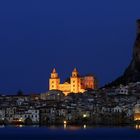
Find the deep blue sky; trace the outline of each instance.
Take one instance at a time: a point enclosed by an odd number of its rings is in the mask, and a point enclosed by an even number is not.
[[[140,0],[62,0],[1,0],[0,3],[0,93],[11,94],[16,93],[18,89],[22,89],[26,93],[38,93],[47,91],[48,87],[48,78],[53,67],[56,67],[59,75],[63,80],[69,76],[74,67],[77,67],[81,74],[94,73],[99,80],[101,86],[102,85],[113,80],[121,74],[128,65],[131,59],[132,49],[136,34],[136,19],[140,18]]]

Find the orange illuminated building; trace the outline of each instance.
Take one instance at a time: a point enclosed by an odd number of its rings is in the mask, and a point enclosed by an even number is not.
[[[135,113],[134,116],[134,120],[136,121],[140,121],[140,113]]]
[[[88,89],[95,89],[96,87],[96,81],[94,76],[93,75],[79,76],[79,74],[76,68],[73,71],[69,81],[66,81],[66,82],[62,84],[60,83],[60,79],[57,72],[56,73],[56,69],[54,68],[51,74],[51,76],[49,80],[49,90],[60,90],[66,95],[70,93],[80,93],[80,92],[82,93],[86,91]]]
[[[140,104],[136,104],[134,108],[134,120],[136,121],[140,121]]]

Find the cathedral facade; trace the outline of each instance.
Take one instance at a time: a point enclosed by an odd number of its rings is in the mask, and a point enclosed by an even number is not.
[[[70,93],[80,93],[80,92],[82,93],[86,91],[86,89],[95,89],[96,87],[96,81],[94,76],[93,75],[79,76],[79,74],[76,68],[74,69],[70,78],[68,82],[67,80],[66,82],[62,84],[60,83],[60,79],[57,72],[56,73],[56,69],[54,68],[51,74],[51,76],[49,80],[49,90],[58,90],[62,91],[65,95],[68,95]]]

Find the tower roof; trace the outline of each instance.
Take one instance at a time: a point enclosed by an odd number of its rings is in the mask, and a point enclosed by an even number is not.
[[[76,68],[74,68],[73,72],[78,72]]]
[[[56,69],[54,67],[53,72],[54,73],[56,73]]]

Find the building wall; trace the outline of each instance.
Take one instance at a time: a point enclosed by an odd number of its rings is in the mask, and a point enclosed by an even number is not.
[[[49,87],[50,85],[49,89],[51,90],[55,89],[53,90],[58,89],[59,89],[60,79],[58,76],[58,74],[55,69],[56,68],[54,68],[51,74],[51,78],[49,80]]]
[[[80,88],[81,90],[80,82],[80,78],[78,77],[71,77],[71,92],[76,93],[80,92],[79,91]]]
[[[66,82],[64,84],[60,84],[60,77],[59,79],[58,74],[54,68],[53,72],[51,74],[51,78],[49,80],[49,90],[60,90],[66,95],[71,92],[74,93],[84,92],[87,89],[94,89],[95,87],[95,79],[94,77],[90,75],[91,76],[80,77],[77,70],[75,69],[77,68],[75,68],[72,73],[72,76],[70,78],[70,83]]]
[[[94,89],[95,87],[95,80],[93,76],[86,76],[82,78],[83,88],[86,89]]]
[[[49,83],[49,87],[50,85],[49,89],[51,90],[55,89],[59,89],[60,79],[58,78],[50,78]]]
[[[140,121],[140,104],[136,104],[134,107],[134,120],[136,121]]]
[[[15,113],[11,119],[11,123],[14,119],[21,121],[21,122],[25,122],[26,119],[29,118],[31,119],[33,123],[39,123],[39,110],[37,109],[30,109],[28,110],[23,112],[17,113]]]
[[[140,113],[135,113],[134,116],[134,120],[136,121],[140,121]]]
[[[66,82],[63,84],[59,84],[59,90],[63,91],[65,94],[66,95],[71,92],[71,84],[70,84]]]

